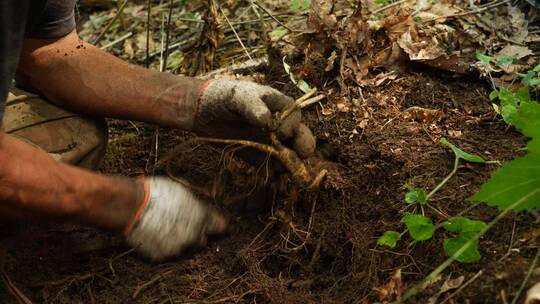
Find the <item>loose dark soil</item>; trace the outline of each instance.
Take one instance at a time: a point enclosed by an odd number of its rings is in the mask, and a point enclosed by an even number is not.
[[[520,154],[526,140],[496,117],[488,98],[489,88],[478,78],[457,78],[412,67],[388,84],[365,89],[362,97],[341,98],[332,95],[320,105],[314,105],[305,111],[305,120],[315,133],[329,158],[338,165],[339,173],[331,176],[317,191],[283,191],[290,188],[268,186],[253,192],[241,201],[237,195],[251,192],[254,177],[264,173],[228,156],[223,146],[189,145],[182,158],[171,165],[173,173],[207,188],[219,188],[212,203],[225,212],[233,222],[230,234],[220,240],[212,240],[207,248],[192,251],[164,263],[150,263],[125,247],[119,239],[93,229],[69,226],[24,223],[2,230],[3,269],[20,290],[37,302],[54,303],[372,303],[378,300],[373,288],[384,286],[397,269],[401,269],[406,287],[421,279],[447,258],[441,246],[446,233],[438,233],[433,240],[412,244],[406,236],[393,251],[376,245],[376,240],[386,230],[404,231],[399,222],[403,212],[410,211],[403,200],[405,184],[431,189],[452,170],[454,156],[437,141],[443,136],[465,150],[493,160],[508,160]],[[513,298],[533,258],[538,234],[536,218],[529,214],[510,215],[480,240],[482,261],[472,264],[455,264],[443,273],[443,277],[411,303],[425,303],[428,297],[437,293],[444,279],[464,276],[466,281],[482,270],[482,274],[451,299],[448,303],[502,303]],[[179,131],[159,129],[159,143],[155,143],[155,128],[148,125],[111,121],[111,143],[103,172],[130,175],[165,172],[160,160],[192,135]],[[493,165],[462,164],[458,173],[433,199],[425,211],[436,223],[459,213],[471,205],[467,200],[497,167]],[[498,211],[480,204],[466,213],[468,217],[489,221]],[[266,81],[287,92],[295,92],[280,75]],[[0,289],[0,303],[13,302],[4,290]],[[529,285],[540,279],[540,274],[534,273]],[[157,145],[160,157],[155,158],[152,152]]]

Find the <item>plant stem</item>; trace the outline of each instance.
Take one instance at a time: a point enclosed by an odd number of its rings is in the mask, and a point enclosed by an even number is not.
[[[537,252],[533,261],[530,266],[524,279],[513,300],[511,304],[515,304],[518,300],[530,277],[537,264],[538,260],[540,256],[540,245],[537,250]]]
[[[456,173],[458,169],[459,161],[459,157],[455,157],[454,166],[453,170],[451,172],[448,176],[446,176],[444,180],[439,183],[426,197],[426,201],[427,201],[451,179]]]
[[[394,303],[403,303],[420,292],[427,287],[428,284],[448,267],[452,264],[456,257],[460,256],[464,252],[477,241],[483,235],[511,211],[515,209],[530,198],[540,192],[540,188],[531,192],[515,202],[502,212],[485,226],[481,231],[468,241],[458,250],[451,257],[446,260],[441,264],[420,282],[407,291],[404,295],[399,301]]]

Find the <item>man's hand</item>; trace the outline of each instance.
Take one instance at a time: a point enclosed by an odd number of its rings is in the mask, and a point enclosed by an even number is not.
[[[127,242],[132,246],[136,247],[144,254],[154,260],[160,260],[177,255],[190,246],[202,246],[206,244],[207,237],[224,233],[228,222],[215,211],[211,210],[194,195],[186,186],[163,177],[151,177],[146,180],[146,197],[135,217],[135,224],[127,226]]]
[[[309,157],[315,151],[315,139],[309,129],[301,121],[301,113],[298,109],[281,122],[272,113],[281,112],[293,103],[293,99],[270,87],[247,81],[223,80],[208,81],[202,86],[200,99],[194,121],[194,127],[195,131],[205,135],[229,138],[241,138],[264,141],[264,133],[270,131],[277,131],[278,137],[282,140],[290,140],[297,153],[302,157]]]

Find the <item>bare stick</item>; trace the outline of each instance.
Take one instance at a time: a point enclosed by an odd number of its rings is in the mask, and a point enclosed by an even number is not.
[[[245,52],[247,56],[250,60],[254,60],[253,59],[249,53],[249,52],[242,41],[233,25],[231,23],[229,19],[226,15],[220,5],[219,8],[219,9],[222,14],[233,32],[236,38],[242,47]]]
[[[538,260],[540,256],[540,245],[537,250],[537,252],[533,261],[530,265],[530,266],[524,279],[511,304],[516,304],[519,299],[520,295],[527,284],[533,271],[536,267]]]
[[[278,19],[265,7],[256,0],[254,0],[253,3],[259,7],[270,17],[279,24],[290,32],[299,32],[297,31],[292,29],[287,26]]]
[[[94,40],[93,44],[96,45],[103,37],[109,30],[122,13],[124,9],[128,2],[128,0],[125,0],[122,4],[118,10],[116,14],[113,18],[107,25],[105,28],[95,40]]]

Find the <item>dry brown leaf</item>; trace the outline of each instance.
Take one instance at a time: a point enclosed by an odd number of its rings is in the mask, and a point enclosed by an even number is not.
[[[382,287],[378,287],[373,289],[377,294],[379,301],[383,303],[388,303],[391,301],[400,299],[404,289],[401,276],[401,269],[397,269],[390,279],[387,284]]]
[[[536,304],[540,303],[540,283],[537,283],[531,287],[527,292],[526,297],[525,304]]]
[[[412,119],[419,122],[426,123],[430,123],[438,121],[442,118],[443,113],[441,111],[434,109],[429,109],[416,106],[414,106],[409,108],[404,111],[404,117],[407,119]]]

